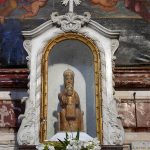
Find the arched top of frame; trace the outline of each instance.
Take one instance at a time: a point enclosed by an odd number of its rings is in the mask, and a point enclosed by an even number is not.
[[[95,44],[90,38],[86,37],[82,34],[78,33],[64,33],[56,37],[49,41],[47,47],[46,45],[45,50],[43,54],[43,59],[41,59],[47,61],[48,57],[49,54],[54,46],[58,43],[65,40],[78,40],[82,42],[88,46],[91,50],[94,57],[94,61],[98,61],[100,58],[100,54],[99,50]]]

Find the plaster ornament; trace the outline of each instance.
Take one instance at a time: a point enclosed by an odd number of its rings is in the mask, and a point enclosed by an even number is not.
[[[73,6],[75,2],[75,4],[76,6],[80,4],[81,2],[81,0],[62,0],[62,4],[66,6],[69,2],[69,12],[73,12],[73,7],[75,6]]]
[[[89,22],[91,17],[90,13],[86,12],[85,11],[84,16],[78,15],[74,13],[72,13],[70,12],[64,15],[59,16],[57,12],[53,12],[55,13],[52,13],[51,18],[52,22],[57,25],[65,32],[77,32],[85,25]]]

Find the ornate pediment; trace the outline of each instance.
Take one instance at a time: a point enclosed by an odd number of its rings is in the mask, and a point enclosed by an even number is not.
[[[66,6],[69,2],[69,12],[64,15],[60,15],[60,17],[58,12],[56,12],[52,13],[51,18],[51,19],[54,25],[55,23],[59,28],[65,32],[78,32],[81,28],[82,27],[88,23],[89,23],[91,16],[89,12],[85,12],[83,16],[79,15],[78,15],[73,12],[74,4],[75,2],[75,5],[78,5],[82,2],[79,0],[62,0],[62,4]]]
[[[54,12],[53,14],[52,12],[51,18],[52,22],[60,28],[65,32],[78,32],[81,28],[82,27],[88,23],[89,23],[91,16],[89,12],[85,12],[83,16],[79,15],[76,14],[71,12],[67,13],[64,15],[59,16],[58,12]]]

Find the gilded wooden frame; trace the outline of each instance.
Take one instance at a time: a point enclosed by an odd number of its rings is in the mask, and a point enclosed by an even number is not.
[[[102,89],[101,84],[102,86],[101,79],[101,69],[100,52],[99,50],[93,41],[90,39],[81,34],[77,33],[64,33],[50,40],[45,48],[42,58],[42,71],[41,69],[42,76],[42,80],[41,78],[42,84],[42,96],[41,103],[40,122],[40,142],[43,143],[44,143],[46,139],[47,129],[47,120],[48,94],[48,57],[54,46],[58,43],[64,40],[68,40],[70,39],[74,40],[78,40],[82,42],[88,46],[91,50],[93,55],[94,61],[94,68],[95,86],[95,101],[96,107],[95,105],[96,113],[96,128],[97,136],[102,144],[103,131],[102,130]]]

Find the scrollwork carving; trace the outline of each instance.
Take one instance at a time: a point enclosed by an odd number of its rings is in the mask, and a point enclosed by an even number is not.
[[[34,134],[35,135],[34,129],[35,117],[36,113],[35,115],[35,110],[30,103],[28,98],[25,98],[26,104],[26,109],[25,114],[20,116],[21,119],[22,117],[22,122],[17,135],[17,140],[19,145],[34,145],[35,143],[34,136],[35,138]],[[29,106],[30,104],[30,108]]]
[[[91,16],[89,12],[85,12],[84,15],[85,16],[78,15],[74,13],[71,12],[67,13],[64,15],[58,16],[60,15],[56,12],[54,12],[53,14],[52,12],[51,19],[53,23],[54,24],[55,24],[59,27],[65,32],[76,32],[80,30],[81,28],[82,27],[87,24],[90,20]]]
[[[112,139],[112,143],[109,143],[115,145],[119,145],[123,144],[124,138],[124,130],[122,124],[122,123],[118,114],[116,101],[115,98],[112,102],[111,100],[111,108],[110,106],[108,113],[109,111],[109,119],[110,117],[109,122],[110,126],[112,131],[110,132],[112,133],[110,139]]]
[[[30,67],[31,55],[31,51],[32,47],[31,40],[25,40],[23,43],[23,45],[28,54],[28,56],[26,58],[28,62],[27,63],[29,69]]]
[[[32,45],[30,40],[25,40],[23,43],[23,45],[29,56],[31,55],[31,51]]]
[[[108,112],[107,117],[110,119],[108,120],[110,131],[111,129],[111,133],[110,137],[109,142],[107,140],[107,144],[115,145],[119,145],[123,144],[124,138],[124,130],[122,124],[121,119],[118,114],[117,105],[117,101],[114,96],[115,92],[114,86],[115,86],[114,78],[115,78],[113,73],[114,67],[115,69],[115,64],[116,56],[114,56],[115,51],[116,51],[119,46],[119,41],[116,39],[112,39],[111,42],[112,58],[112,77],[113,93],[113,100],[110,101],[110,105],[107,106],[106,111]]]
[[[116,39],[112,39],[111,42],[112,51],[112,55],[114,55],[115,52],[119,46],[119,41]]]
[[[34,126],[35,120],[34,122],[35,117],[35,113],[32,102],[28,97],[23,97],[21,101],[24,102],[25,102],[25,114],[23,114],[19,116],[19,120],[22,121],[21,124],[21,125],[17,134],[17,140],[19,145],[30,145],[35,144],[34,135],[35,134],[34,131]],[[28,62],[27,63],[29,69],[30,69],[31,61],[31,55],[32,45],[31,40],[25,40],[23,43],[23,45],[28,54],[28,56],[26,58]],[[27,86],[28,86],[28,90],[27,92],[30,96],[30,82],[29,82]],[[29,81],[30,81],[30,73],[28,77]]]

